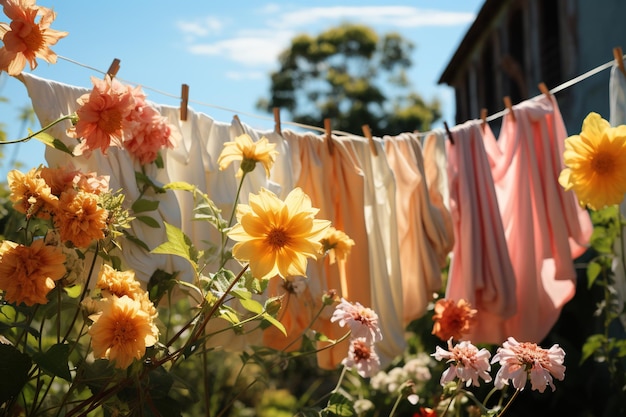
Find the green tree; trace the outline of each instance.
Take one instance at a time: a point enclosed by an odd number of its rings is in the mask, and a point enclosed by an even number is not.
[[[440,104],[436,99],[429,103],[411,88],[405,72],[412,66],[410,55],[414,45],[396,33],[388,33],[381,37],[370,27],[357,24],[345,24],[328,29],[314,38],[304,33],[292,38],[291,45],[279,55],[279,69],[271,74],[270,97],[259,100],[256,107],[269,112],[275,107],[288,111],[292,121],[313,125],[320,125],[323,119],[331,117],[334,129],[360,134],[362,125],[368,124],[374,134],[396,134],[409,131],[430,129],[432,123],[441,117]]]

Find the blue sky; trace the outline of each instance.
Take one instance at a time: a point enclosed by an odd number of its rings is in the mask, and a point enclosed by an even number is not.
[[[234,113],[199,104],[195,101],[234,110],[246,123],[259,128],[273,128],[271,117],[255,109],[255,104],[260,97],[267,96],[269,85],[269,73],[277,68],[277,56],[297,33],[315,35],[340,22],[364,23],[371,26],[379,33],[395,31],[414,43],[413,67],[408,75],[414,89],[429,100],[436,97],[443,103],[444,120],[454,120],[454,97],[451,88],[436,85],[439,77],[482,5],[484,0],[402,0],[391,2],[380,0],[342,1],[246,1],[232,2],[192,0],[177,3],[160,1],[142,2],[111,0],[107,2],[87,2],[80,0],[37,0],[38,4],[55,9],[57,16],[52,28],[70,33],[52,49],[59,55],[106,72],[114,57],[122,60],[118,79],[143,86],[150,100],[160,103],[177,105],[180,101],[152,91],[147,87],[179,97],[182,83],[190,85],[191,107],[221,121],[230,121]],[[9,103],[0,103],[0,120],[12,139],[22,135],[17,117],[19,108],[29,103],[24,86],[4,73],[0,79],[0,95],[9,99]],[[36,75],[66,83],[91,88],[90,77],[100,74],[60,59],[55,66],[42,61],[34,71]],[[29,168],[43,162],[43,145],[33,141],[16,149],[5,148],[5,161],[14,155]],[[0,13],[0,21],[8,20]]]

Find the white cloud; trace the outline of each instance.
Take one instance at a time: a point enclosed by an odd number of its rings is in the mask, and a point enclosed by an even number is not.
[[[209,16],[203,19],[194,21],[178,21],[176,24],[180,31],[187,35],[198,37],[204,37],[213,34],[219,34],[224,26],[224,21],[214,17]]]
[[[226,78],[231,79],[236,81],[255,80],[262,80],[267,78],[267,74],[261,71],[229,71],[225,73]]]

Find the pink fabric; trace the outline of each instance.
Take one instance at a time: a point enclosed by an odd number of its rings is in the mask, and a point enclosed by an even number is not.
[[[588,213],[580,207],[573,193],[564,191],[558,183],[558,177],[563,167],[562,159],[564,144],[567,135],[556,101],[543,97],[536,101],[526,101],[514,107],[515,120],[509,115],[505,116],[498,142],[489,130],[485,135],[485,147],[490,158],[496,190],[512,264],[515,271],[518,309],[515,315],[507,320],[505,327],[507,335],[523,341],[540,342],[548,333],[556,321],[564,304],[574,296],[576,275],[572,259],[584,253],[593,229]]]
[[[446,294],[446,298],[455,300],[464,299],[468,301],[478,310],[475,330],[467,337],[474,343],[491,343],[498,344],[505,340],[508,335],[505,330],[505,320],[513,316],[517,310],[514,273],[509,255],[489,162],[482,142],[483,134],[480,121],[469,121],[452,129],[455,145],[448,144],[448,174],[450,185],[450,202],[456,240],[452,255]]]

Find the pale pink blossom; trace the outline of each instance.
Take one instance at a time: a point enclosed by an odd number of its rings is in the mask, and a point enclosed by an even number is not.
[[[457,377],[468,386],[472,385],[476,386],[480,386],[480,378],[489,383],[492,379],[489,373],[491,369],[489,361],[491,355],[489,351],[485,349],[479,349],[471,343],[467,341],[462,341],[453,346],[452,343],[452,337],[448,341],[448,351],[437,345],[436,352],[432,355],[440,362],[443,358],[451,365],[447,370],[443,372],[440,382],[443,387]]]
[[[353,304],[342,298],[340,303],[336,307],[331,318],[331,322],[337,322],[342,327],[349,326],[353,338],[363,337],[367,342],[371,344],[382,340],[382,334],[378,324],[378,316],[374,310],[363,306],[357,302]]]
[[[565,352],[556,344],[549,349],[544,349],[533,343],[526,342],[520,343],[510,336],[497,351],[493,358],[492,363],[499,362],[501,367],[495,378],[495,387],[500,389],[511,381],[516,389],[523,390],[529,377],[531,382],[531,389],[536,390],[543,393],[548,384],[554,392],[553,377],[563,381],[565,370],[564,362]]]
[[[380,360],[375,350],[373,345],[368,342],[366,338],[362,337],[357,337],[351,339],[348,355],[341,363],[349,369],[356,368],[358,374],[364,378],[368,378],[377,373],[380,367]]]

